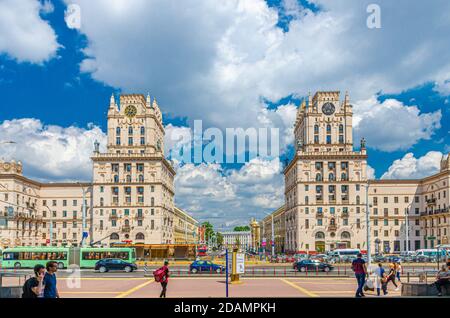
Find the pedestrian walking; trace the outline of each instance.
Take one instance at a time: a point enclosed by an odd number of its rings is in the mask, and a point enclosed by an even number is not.
[[[401,284],[401,281],[402,267],[400,262],[399,260],[396,264],[396,275],[398,282],[400,282]]]
[[[57,273],[58,267],[57,262],[53,261],[49,261],[46,265],[46,272],[44,277],[43,282],[45,286],[44,291],[44,298],[60,298],[57,286],[56,271]]]
[[[385,269],[383,267],[382,263],[379,263],[377,268],[374,271],[374,272],[376,276],[376,283],[377,295],[380,296],[380,291],[382,290],[384,295],[386,295],[388,294],[387,289],[387,285]]]
[[[24,283],[23,287],[23,291],[22,298],[41,298],[43,297],[44,289],[44,282],[43,284],[45,273],[45,267],[41,264],[36,264],[33,269],[35,276],[30,278]]]
[[[362,254],[358,253],[356,258],[352,263],[352,270],[354,271],[358,286],[356,292],[355,297],[359,298],[360,297],[364,297],[363,288],[367,274],[367,270],[366,263],[362,258]]]
[[[162,290],[159,298],[163,298],[162,297],[166,298],[167,287],[168,283],[169,272],[169,268],[168,267],[169,263],[167,260],[164,262],[164,266],[154,271],[153,274],[156,282],[160,282],[161,284]]]
[[[394,262],[389,265],[389,273],[387,274],[386,285],[390,282],[395,286],[395,290],[398,291],[398,286],[395,281],[396,275],[396,270]]]
[[[435,285],[438,291],[438,296],[442,296],[442,286],[448,286],[450,283],[450,273],[448,268],[447,265],[442,265],[441,269],[438,273],[436,277]]]

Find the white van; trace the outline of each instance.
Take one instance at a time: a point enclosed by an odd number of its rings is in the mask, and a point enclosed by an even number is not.
[[[333,258],[344,259],[356,258],[358,253],[360,253],[360,249],[336,249],[330,252],[329,251],[329,256]]]

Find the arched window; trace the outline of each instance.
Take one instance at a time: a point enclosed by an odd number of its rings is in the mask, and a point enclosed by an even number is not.
[[[126,178],[126,182],[129,183],[131,182],[131,175],[127,175]]]
[[[322,232],[318,232],[315,234],[315,238],[318,239],[323,239],[325,238],[325,234]]]
[[[139,232],[138,234],[137,232],[135,239],[138,240],[144,240],[145,238],[144,234]]]
[[[335,224],[335,220],[336,219],[332,218],[330,220],[330,225],[335,225],[336,223]]]
[[[341,123],[339,126],[339,133],[342,134],[344,129],[343,130],[343,126]]]
[[[345,231],[341,233],[341,239],[350,239],[351,236],[349,232]]]
[[[113,233],[110,235],[110,239],[113,240],[119,240],[119,235],[117,233]]]
[[[133,128],[134,127],[130,126],[128,128],[128,134],[131,135],[133,134]]]
[[[358,194],[356,197],[356,204],[360,204],[360,197]]]
[[[129,226],[129,221],[127,218],[124,222],[125,227],[126,226]]]
[[[333,173],[329,173],[329,181],[335,181],[335,175]]]
[[[317,134],[319,133],[319,127],[316,123],[316,125],[314,125],[314,133]]]
[[[330,134],[331,132],[331,125],[329,124],[327,124],[326,129],[327,134]]]
[[[139,175],[138,179],[139,177],[139,182],[144,182],[144,177],[141,173],[141,175]]]
[[[317,173],[316,176],[316,181],[322,181],[322,175],[319,173]]]
[[[118,175],[114,175],[114,182],[117,183],[119,182],[119,176]]]
[[[118,127],[116,129],[116,134],[119,135],[120,135],[121,131],[121,129],[122,128]]]

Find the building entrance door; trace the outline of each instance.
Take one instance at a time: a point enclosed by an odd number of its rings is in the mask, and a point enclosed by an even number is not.
[[[323,253],[325,250],[325,242],[323,241],[316,241],[315,244],[315,250],[318,252]]]

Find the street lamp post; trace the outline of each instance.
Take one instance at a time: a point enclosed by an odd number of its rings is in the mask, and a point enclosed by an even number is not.
[[[411,208],[412,204],[413,203],[409,204],[405,212],[405,220],[406,244],[406,249],[407,255],[408,257],[409,249],[409,215],[409,211]]]
[[[91,187],[86,188],[79,182],[77,182],[80,186],[82,189],[82,234],[81,247],[83,247],[85,246],[86,236],[85,238],[86,224],[86,193]]]
[[[368,264],[368,268],[370,268],[371,264],[371,253],[370,234],[370,215],[369,192],[369,180],[367,181],[366,190],[366,235],[367,233],[366,242],[367,250]]]

